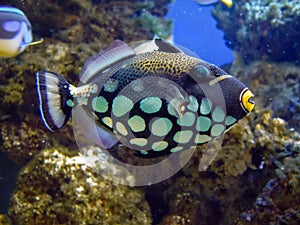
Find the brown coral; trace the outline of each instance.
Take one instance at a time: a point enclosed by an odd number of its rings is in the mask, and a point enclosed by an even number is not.
[[[244,209],[250,209],[260,194],[261,190],[269,180],[278,177],[282,177],[282,182],[285,183],[289,180],[284,186],[292,191],[291,196],[295,196],[299,187],[299,171],[298,169],[299,159],[296,154],[299,154],[299,135],[286,129],[283,120],[278,118],[272,118],[272,112],[269,110],[257,110],[241,121],[225,136],[222,148],[213,162],[206,171],[198,171],[199,162],[207,146],[200,147],[195,153],[196,153],[183,169],[184,175],[173,178],[172,185],[168,188],[164,194],[170,208],[170,213],[163,218],[162,223],[171,224],[233,224],[236,219],[243,213]],[[274,201],[278,201],[285,202],[284,198],[276,195],[272,195]],[[288,210],[291,212],[297,211],[297,204],[294,202]],[[274,218],[278,219],[281,214],[275,212]],[[288,221],[296,221],[294,217]],[[263,224],[261,220],[256,224]],[[258,213],[257,217],[264,215]],[[277,173],[274,172],[277,166]]]
[[[1,137],[2,142],[1,146],[2,150],[8,153],[10,158],[20,166],[24,165],[33,158],[34,155],[46,146],[47,146],[49,139],[44,131],[32,126],[25,122],[22,122],[20,126],[15,126],[17,125],[7,122],[0,123]]]
[[[9,209],[9,215],[15,225],[26,224],[26,225],[45,224],[106,224],[110,225],[121,224],[136,225],[143,224],[151,224],[151,220],[149,207],[141,192],[128,186],[116,185],[100,176],[95,169],[87,167],[82,161],[81,156],[62,148],[52,148],[44,150],[35,157],[36,158],[23,168],[18,177],[17,183],[17,187],[12,196]]]

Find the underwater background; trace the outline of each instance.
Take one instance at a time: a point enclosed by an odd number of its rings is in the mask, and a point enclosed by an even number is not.
[[[65,1],[1,0],[0,5],[14,6],[25,13],[32,24],[34,39],[44,38],[44,43],[30,47],[23,53],[13,58],[0,58],[0,224],[128,224],[191,225],[260,224],[300,224],[300,88],[300,2],[296,0],[251,0],[235,0],[230,8],[220,2],[207,7],[201,6],[191,0],[159,0],[110,1],[106,0],[73,0]],[[35,87],[35,73],[40,70],[50,70],[62,74],[69,80],[78,82],[78,75],[86,59],[118,39],[128,42],[152,39],[155,35],[168,39],[173,38],[174,42],[196,52],[200,58],[220,66],[249,86],[255,95],[256,106],[254,111],[241,121],[225,135],[222,149],[206,171],[198,171],[202,145],[195,153],[190,161],[175,175],[164,182],[144,187],[133,187],[117,185],[98,174],[96,168],[90,168],[77,161],[79,154],[74,138],[71,123],[58,132],[47,132],[40,118]]]

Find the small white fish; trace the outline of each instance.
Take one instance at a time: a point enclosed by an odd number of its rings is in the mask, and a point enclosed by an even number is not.
[[[220,1],[221,2],[226,5],[226,6],[230,8],[232,7],[233,1],[231,0],[195,0],[198,4],[203,5],[209,5],[214,4]]]
[[[29,45],[33,45],[41,43],[43,41],[42,39],[33,43],[32,38],[32,32],[31,25],[28,19],[24,13],[20,10],[14,7],[0,6],[0,57],[13,57],[19,54],[25,50]]]

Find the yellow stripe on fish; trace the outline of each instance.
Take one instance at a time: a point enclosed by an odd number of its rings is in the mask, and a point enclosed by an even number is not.
[[[229,75],[222,75],[218,77],[217,77],[209,82],[210,87],[211,86],[217,83],[218,82],[219,82],[227,78],[231,78],[233,76]]]

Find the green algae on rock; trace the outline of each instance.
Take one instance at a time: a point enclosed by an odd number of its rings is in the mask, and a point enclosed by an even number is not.
[[[300,46],[299,42],[300,34],[300,25],[299,21],[300,17],[300,2],[297,0],[280,0],[276,1],[264,0],[254,0],[250,1],[246,0],[238,0],[240,1],[235,1],[231,10],[226,9],[220,5],[217,5],[212,12],[213,16],[217,19],[217,26],[224,31],[227,46],[240,53],[244,61],[249,62],[254,60],[252,59],[266,59],[274,61],[293,61],[300,62]]]
[[[148,12],[143,12],[136,20],[142,25],[145,27],[147,27],[155,34],[160,38],[167,39],[171,37],[173,28],[173,24],[171,20],[167,20],[159,18],[155,16],[154,16]]]
[[[35,156],[34,160],[22,169],[18,177],[17,186],[10,200],[9,215],[14,224],[18,225],[43,224],[104,224],[108,225],[125,224],[132,225],[151,224],[150,210],[142,192],[136,189],[120,185],[116,186],[111,182],[105,179],[97,173],[95,169],[87,167],[80,156],[65,149],[59,148],[51,148],[44,150]]]

